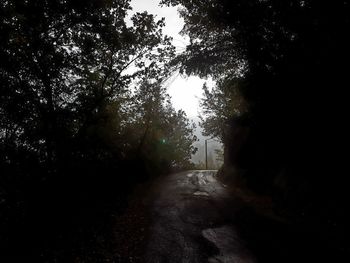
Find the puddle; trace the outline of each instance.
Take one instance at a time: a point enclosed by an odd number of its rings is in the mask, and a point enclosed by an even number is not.
[[[216,181],[213,175],[209,174],[210,175],[207,175],[206,179],[207,181],[212,183]]]
[[[255,263],[256,261],[253,256],[251,256],[249,252],[241,245],[241,242],[232,228],[228,226],[224,226],[217,228],[209,228],[202,231],[203,237],[214,244],[218,248],[220,252],[215,256],[208,259],[208,263],[230,263],[234,262],[247,263]]]
[[[204,185],[207,184],[206,178],[204,174],[203,173],[199,173],[197,176],[198,180],[198,184],[200,185]]]
[[[210,195],[206,192],[201,191],[197,191],[193,193],[193,195],[198,196],[208,196]]]

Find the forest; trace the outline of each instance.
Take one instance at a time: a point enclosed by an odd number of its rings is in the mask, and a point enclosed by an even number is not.
[[[216,81],[216,87],[211,90],[204,85],[203,89],[205,94],[202,104],[205,118],[202,123],[206,135],[220,138],[224,144],[224,164],[219,172],[225,181],[242,186],[262,195],[271,197],[278,212],[298,222],[311,232],[317,232],[323,241],[340,250],[336,254],[340,254],[349,249],[345,237],[347,206],[347,172],[346,150],[348,130],[346,120],[348,73],[349,52],[350,8],[349,2],[301,0],[277,1],[279,0],[253,1],[228,0],[214,1],[162,0],[166,5],[181,5],[180,13],[186,22],[183,32],[190,36],[191,42],[183,53],[174,60],[181,65],[180,70],[188,75],[212,76]]]
[[[130,195],[141,187],[143,193],[151,183],[173,172],[195,169],[190,157],[196,153],[195,125],[182,110],[175,110],[164,84],[176,72],[186,76],[198,76],[215,80],[214,88],[203,86],[201,126],[205,136],[219,139],[224,145],[224,162],[217,176],[226,184],[234,185],[272,199],[277,214],[299,223],[308,229],[317,229],[339,254],[347,250],[345,231],[347,207],[347,109],[350,51],[350,1],[287,0],[161,0],[160,5],[177,7],[185,25],[181,32],[190,38],[184,52],[177,52],[171,38],[162,32],[166,21],[147,12],[133,14],[130,26],[125,17],[131,8],[129,0],[0,0],[0,258],[14,262],[30,259],[34,262],[106,262],[109,243],[105,241],[116,217],[122,216],[128,208]],[[115,262],[134,262],[123,260]]]
[[[183,111],[175,111],[162,84],[171,72],[167,62],[174,57],[174,49],[167,36],[162,35],[163,19],[157,20],[149,13],[139,13],[132,17],[133,26],[127,26],[125,20],[126,13],[130,6],[128,1],[22,1],[1,1],[0,80],[1,85],[0,106],[0,136],[1,166],[0,191],[1,198],[0,227],[1,254],[12,254],[18,251],[25,254],[32,249],[31,245],[46,257],[51,258],[50,243],[58,241],[49,239],[59,234],[63,236],[59,242],[67,242],[83,228],[85,232],[98,220],[105,217],[98,214],[122,210],[128,195],[136,184],[170,171],[191,167],[190,157],[195,148],[191,145],[196,139],[193,133],[193,124],[188,120]],[[60,227],[73,229],[70,233]],[[80,226],[85,220],[87,225]]]

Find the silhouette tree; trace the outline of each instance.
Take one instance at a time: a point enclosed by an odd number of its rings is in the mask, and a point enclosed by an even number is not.
[[[154,16],[146,12],[133,14],[128,25],[126,16],[130,6],[128,0],[88,0],[16,1],[0,2],[0,185],[1,213],[0,236],[1,255],[30,254],[43,260],[72,261],[81,244],[85,244],[81,232],[95,239],[99,228],[95,224],[120,211],[127,201],[127,196],[134,185],[154,174],[161,174],[172,168],[182,168],[189,165],[189,158],[193,148],[193,128],[183,112],[174,112],[161,84],[169,76],[171,68],[167,63],[175,54],[175,48],[171,45],[169,37],[163,35],[164,19],[156,20]],[[158,171],[151,171],[148,167],[158,167]]]
[[[190,160],[191,156],[196,150],[192,145],[196,138],[193,133],[195,128],[194,124],[187,119],[185,113],[181,111],[176,112],[172,106],[169,95],[166,92],[166,88],[162,86],[160,82],[151,83],[147,80],[143,80],[136,90],[132,100],[133,101],[132,120],[129,130],[133,131],[133,137],[136,155],[140,156],[152,162],[152,166],[160,166],[167,170],[171,168],[181,169],[190,166]],[[153,167],[153,173],[161,167]]]
[[[225,159],[226,165],[233,165],[245,171],[244,175],[248,185],[257,191],[274,195],[277,203],[305,220],[320,218],[317,222],[341,237],[345,217],[343,211],[345,196],[343,169],[347,170],[341,150],[347,137],[343,120],[345,116],[344,83],[348,83],[346,68],[350,57],[348,32],[350,28],[349,11],[350,6],[348,1],[281,1],[270,0],[264,1],[253,0],[249,1],[212,1],[165,0],[161,3],[168,5],[180,5],[180,14],[186,22],[182,32],[190,36],[190,42],[183,55],[178,56],[173,63],[178,63],[183,73],[204,76],[213,76],[218,82],[217,87],[205,97],[203,105],[208,117],[204,124],[208,133],[217,134],[223,133],[219,120],[228,118],[227,131],[228,137],[238,136],[241,145],[237,147],[231,139],[224,143],[234,154]],[[230,110],[222,111],[235,93],[243,95],[243,101],[249,105],[248,112],[237,118],[235,111],[236,106],[229,106]],[[224,92],[222,85],[223,81],[231,92]],[[338,227],[333,229],[330,222],[335,223]],[[215,104],[210,106],[210,99]]]
[[[174,50],[170,46],[168,37],[162,38],[160,29],[164,24],[163,20],[154,23],[153,16],[146,13],[136,14],[132,19],[134,27],[127,27],[124,21],[126,13],[129,7],[127,1],[91,1],[80,7],[76,1],[46,1],[42,3],[16,1],[3,3],[2,33],[4,37],[2,43],[2,89],[4,94],[2,106],[3,118],[7,118],[7,125],[16,127],[13,133],[6,136],[22,140],[20,145],[37,154],[51,166],[59,153],[60,136],[65,135],[74,138],[83,136],[94,117],[109,99],[126,93],[130,81],[147,71],[149,76],[165,73],[166,67],[155,70],[155,63],[144,63],[145,59],[152,60],[164,60],[167,56],[171,56]],[[126,70],[133,65],[135,69],[132,74],[127,74]],[[165,47],[154,53],[154,49],[161,45]],[[27,138],[25,134],[37,134]]]
[[[244,99],[240,93],[240,85],[244,85],[242,80],[236,79],[238,80],[232,81],[219,80],[211,90],[204,83],[203,88],[203,93],[204,97],[201,101],[201,122],[200,124],[203,129],[205,136],[209,136],[219,138],[223,141],[225,140],[225,130],[230,120],[234,117],[238,117],[248,112],[248,106]]]

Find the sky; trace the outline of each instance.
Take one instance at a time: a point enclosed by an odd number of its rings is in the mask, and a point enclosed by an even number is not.
[[[178,74],[172,77],[171,80],[165,83],[169,94],[171,96],[173,105],[176,110],[184,110],[188,118],[194,121],[197,126],[195,133],[199,140],[193,145],[199,149],[192,157],[192,161],[196,163],[205,162],[204,140],[209,138],[202,135],[202,130],[198,124],[198,117],[200,113],[200,107],[199,103],[203,93],[202,88],[203,84],[207,81],[208,87],[214,86],[214,82],[210,79],[205,80],[195,76],[182,76]],[[178,16],[178,7],[160,7],[158,4],[160,0],[131,0],[131,5],[133,9],[128,15],[132,15],[133,13],[146,11],[149,13],[156,15],[156,19],[165,18],[165,26],[163,29],[163,33],[170,36],[174,39],[173,44],[177,49],[178,52],[185,49],[186,45],[190,42],[188,37],[180,35],[179,33],[183,27],[184,23],[183,19]],[[214,149],[222,149],[222,145],[216,141],[212,140],[208,142],[208,152],[209,158],[215,158]]]
[[[208,82],[209,86],[212,84],[212,80],[206,80],[195,76],[187,77],[179,75],[175,75],[170,82],[166,84],[168,92],[172,99],[173,106],[177,110],[181,109],[185,111],[188,117],[193,119],[198,117],[200,110],[199,101],[202,96],[202,87],[205,82]],[[159,7],[159,0],[132,0],[131,5],[133,9],[129,14],[146,11],[149,13],[156,15],[156,19],[160,19],[164,16],[166,25],[162,32],[167,35],[173,37],[173,44],[177,49],[179,51],[183,50],[189,41],[188,37],[179,34],[184,24],[183,19],[179,17],[177,7]]]

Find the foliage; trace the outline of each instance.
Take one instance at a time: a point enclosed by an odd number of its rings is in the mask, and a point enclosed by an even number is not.
[[[224,141],[225,131],[228,124],[232,117],[238,117],[244,114],[248,111],[248,106],[244,99],[240,93],[240,86],[245,84],[239,79],[229,81],[225,79],[221,80],[218,80],[215,86],[210,90],[205,83],[203,86],[203,93],[204,95],[201,101],[201,106],[202,110],[201,115],[201,122],[200,124],[203,129],[205,136],[209,136],[219,138]]]
[[[1,233],[0,246],[10,254],[20,254],[15,251],[28,250],[30,254],[42,255],[44,261],[52,259],[56,253],[51,246],[55,244],[68,254],[78,248],[69,245],[99,219],[89,214],[92,210],[97,215],[112,214],[115,207],[122,209],[133,186],[151,175],[164,173],[173,168],[182,168],[189,165],[189,160],[193,147],[193,128],[183,112],[174,112],[162,86],[163,81],[169,76],[171,67],[167,62],[174,56],[175,50],[169,37],[163,35],[164,19],[156,21],[153,15],[146,13],[136,13],[131,19],[131,27],[126,22],[127,11],[131,9],[128,0],[81,0],[5,1],[0,2],[0,165],[1,172],[0,185],[0,229]],[[73,261],[71,257],[62,261]],[[28,236],[36,236],[32,241]]]
[[[222,149],[215,149],[216,157],[216,161],[222,163],[224,162],[224,153]]]
[[[128,102],[129,110],[127,121],[121,132],[124,144],[128,144],[123,151],[129,156],[136,156],[141,157],[150,165],[154,168],[152,172],[157,173],[156,171],[166,171],[170,168],[177,169],[182,169],[190,166],[190,160],[191,156],[196,150],[192,144],[197,140],[193,133],[195,128],[194,124],[187,119],[185,113],[181,110],[176,112],[171,104],[170,98],[161,82],[151,82],[148,80],[142,80],[137,86],[134,91]]]
[[[287,1],[269,0],[222,0],[163,0],[163,5],[181,5],[181,14],[185,22],[183,33],[188,34],[191,40],[183,55],[178,56],[173,62],[178,63],[183,72],[203,76],[212,76],[219,82],[216,88],[205,96],[203,103],[206,119],[203,124],[207,134],[222,134],[222,121],[229,119],[228,138],[238,134],[241,139],[239,148],[231,139],[226,142],[226,149],[235,153],[225,160],[227,165],[234,165],[244,172],[245,179],[248,185],[257,191],[273,195],[281,207],[290,209],[305,219],[320,218],[321,223],[330,227],[331,222],[340,227],[333,229],[339,238],[345,222],[342,209],[345,205],[345,177],[343,171],[347,166],[342,154],[348,131],[344,122],[347,117],[344,84],[349,82],[347,70],[350,54],[349,49],[350,39],[347,33],[350,29],[349,8],[349,1],[337,1],[291,0]],[[229,105],[237,89],[248,107],[248,112],[237,120],[236,109],[240,104]],[[222,82],[229,83],[229,92],[223,89]],[[217,105],[210,105],[211,100]]]
[[[152,61],[162,61],[173,54],[174,50],[170,45],[168,38],[161,35],[161,28],[164,24],[163,20],[154,23],[153,16],[146,13],[138,13],[132,19],[134,27],[127,27],[124,21],[129,6],[127,1],[91,1],[81,7],[75,1],[9,2],[4,1],[2,8],[3,13],[2,32],[3,37],[1,54],[2,114],[5,136],[17,142],[18,147],[23,147],[49,162],[54,161],[59,153],[59,136],[65,135],[69,138],[82,137],[95,118],[110,99],[117,98],[121,100],[128,95],[128,87],[133,79],[143,77],[158,79],[166,73],[166,66],[161,67]],[[134,72],[129,74],[125,71],[133,64]]]

